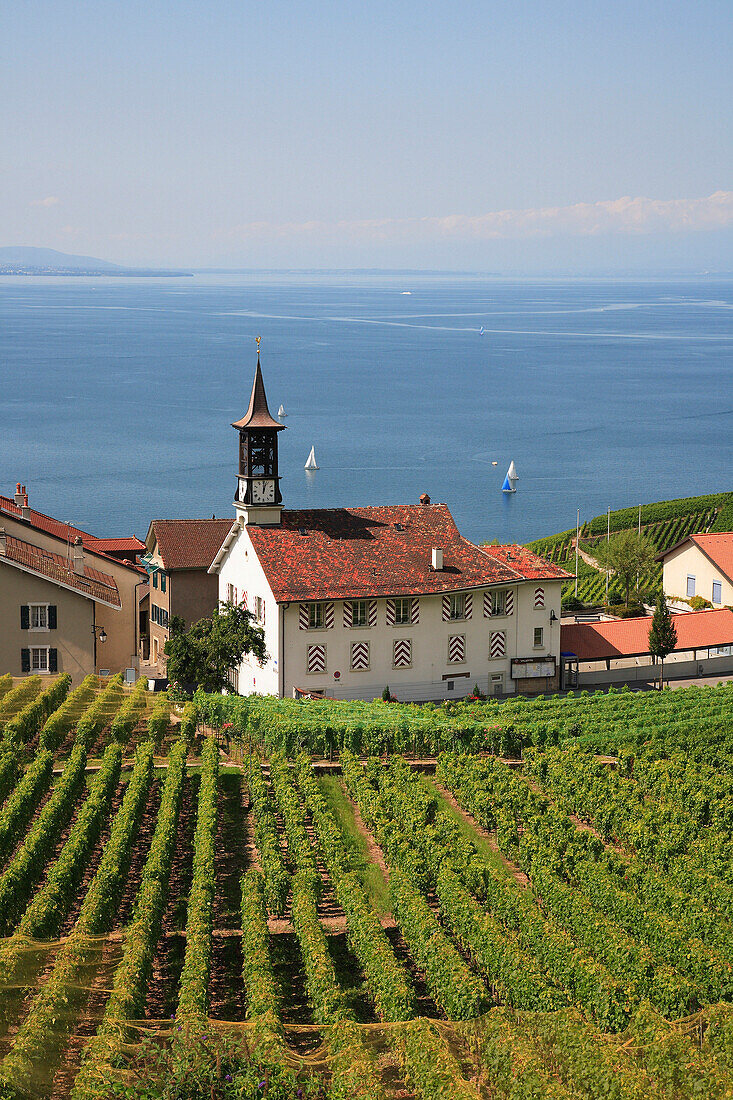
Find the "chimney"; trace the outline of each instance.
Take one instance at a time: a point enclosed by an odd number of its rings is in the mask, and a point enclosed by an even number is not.
[[[82,540],[78,535],[74,542],[73,567],[74,572],[79,575],[84,575],[84,550]]]
[[[432,560],[431,567],[433,571],[443,571],[443,548],[432,548]]]
[[[21,507],[23,500],[23,493],[21,483],[17,482],[16,485],[15,497],[14,499],[17,507]]]
[[[0,556],[6,556],[7,552],[7,538],[6,533],[4,527],[0,529]]]
[[[427,493],[423,493],[418,500],[421,505],[430,505],[431,501],[430,497]]]
[[[28,502],[28,494],[24,491],[22,499],[21,512],[22,518],[27,521],[30,521],[31,517],[31,513]]]

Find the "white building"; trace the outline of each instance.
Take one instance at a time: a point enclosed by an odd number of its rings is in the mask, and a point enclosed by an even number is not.
[[[689,600],[697,596],[707,600],[715,609],[733,605],[733,532],[718,533],[700,533],[689,536],[659,555],[657,559],[663,561],[663,587],[665,595],[671,600]]]
[[[253,657],[241,664],[233,686],[242,694],[253,692],[283,696],[312,692],[339,698],[375,698],[387,684],[400,701],[437,699],[467,696],[476,684],[487,694],[531,693],[558,689],[561,587],[569,574],[520,546],[477,547],[460,535],[446,504],[432,504],[425,494],[417,505],[284,511],[278,477],[278,434],[284,427],[269,414],[259,359],[247,414],[233,425],[240,433],[236,518],[209,571],[219,575],[219,600],[245,604],[264,628],[268,657],[261,668]]]

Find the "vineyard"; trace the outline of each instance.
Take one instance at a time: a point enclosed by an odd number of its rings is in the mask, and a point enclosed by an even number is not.
[[[626,692],[425,707],[205,696],[177,709],[165,696],[91,677],[70,693],[68,678],[12,680],[0,677],[0,1096],[6,1100],[321,1098],[325,1100],[498,1100],[640,1100],[733,1097],[733,686],[640,694]]]
[[[641,506],[641,531],[660,554],[692,534],[710,531],[728,531],[733,529],[733,493],[721,493],[649,504]],[[576,530],[572,529],[553,536],[537,539],[527,545],[530,549],[552,562],[575,573],[575,544]],[[578,565],[578,598],[587,605],[599,605],[606,600],[606,574],[580,559]],[[594,558],[594,544],[607,538],[608,516],[602,515],[582,522],[579,533],[581,549]],[[628,508],[610,512],[610,530],[612,534],[625,530],[638,530],[639,508]],[[653,592],[661,587],[661,562],[640,579],[641,587]],[[622,588],[611,576],[609,588],[609,603],[621,603],[623,596]],[[575,594],[575,580],[563,585],[563,600]]]

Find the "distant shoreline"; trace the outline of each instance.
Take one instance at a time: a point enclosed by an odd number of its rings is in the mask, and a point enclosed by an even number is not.
[[[169,278],[174,277],[194,277],[192,272],[175,270],[123,269],[114,271],[94,269],[80,269],[66,270],[5,266],[0,264],[0,276],[55,277],[108,277],[112,278],[129,277]]]

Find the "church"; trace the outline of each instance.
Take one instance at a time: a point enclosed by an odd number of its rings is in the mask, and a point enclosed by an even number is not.
[[[425,493],[416,504],[306,510],[284,509],[278,469],[279,434],[286,427],[269,414],[259,354],[248,410],[233,426],[239,435],[235,520],[208,571],[218,575],[220,601],[244,604],[264,631],[268,657],[262,666],[248,656],[234,674],[232,688],[241,694],[258,693],[283,697],[322,696],[343,699],[374,699],[388,686],[399,701],[445,700],[470,695],[475,687],[490,695],[534,694],[559,688],[561,587],[570,574],[518,545],[478,547],[461,536],[446,504],[432,502]]]

